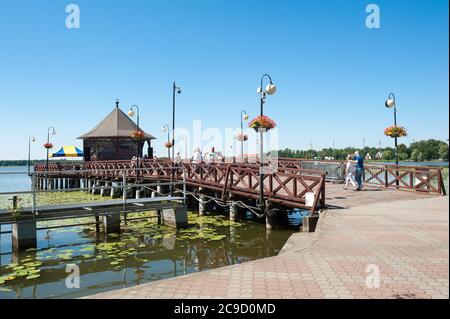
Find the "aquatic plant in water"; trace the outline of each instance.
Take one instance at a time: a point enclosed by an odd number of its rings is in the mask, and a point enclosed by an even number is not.
[[[166,226],[157,224],[156,214],[153,210],[147,212],[131,213],[127,215],[128,223],[123,225],[121,234],[108,234],[111,242],[87,243],[77,246],[73,243],[74,248],[53,247],[45,249],[28,249],[28,255],[17,263],[12,263],[6,266],[0,267],[0,292],[9,292],[8,286],[13,285],[16,281],[24,280],[28,281],[39,280],[46,270],[55,269],[60,269],[69,262],[77,264],[87,260],[97,261],[106,260],[111,270],[121,270],[131,258],[135,261],[147,263],[148,259],[140,255],[147,253],[148,247],[164,246],[164,240],[177,240],[210,242],[219,241],[226,239],[226,235],[217,234],[218,227],[242,226],[242,223],[230,221],[223,216],[201,216],[188,212],[188,218],[189,228],[179,230]],[[62,196],[51,196],[57,192],[45,197],[45,202],[59,203],[63,200],[78,200],[90,197],[96,200],[102,200],[102,197],[81,193],[67,193]],[[71,219],[39,222],[40,227],[93,222],[93,216],[79,219]],[[49,230],[47,234],[61,232],[82,232],[93,237],[95,230],[95,225],[81,226]],[[140,218],[134,221],[133,218]],[[140,219],[145,217],[149,219]]]

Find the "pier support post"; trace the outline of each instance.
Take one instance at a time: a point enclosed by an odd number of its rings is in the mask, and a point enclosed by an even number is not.
[[[265,207],[265,211],[266,225],[266,229],[268,230],[272,230],[273,228],[273,223],[271,214],[269,212],[270,210],[270,206],[266,203]]]
[[[102,182],[100,193],[101,196],[106,196],[106,190],[105,188],[111,185],[110,184],[109,182],[102,183],[104,182]]]
[[[120,231],[120,214],[118,213],[114,213],[116,214],[111,214],[102,216],[103,218],[103,227],[104,231],[106,234],[113,233],[119,233]]]
[[[98,215],[95,216],[95,220],[96,224],[95,225],[96,233],[99,233],[100,231],[100,219]]]
[[[37,244],[36,233],[36,221],[20,221],[12,224],[12,238],[13,250],[19,251],[24,250],[31,248],[36,248]]]
[[[271,230],[272,228],[272,226],[269,219],[269,217],[266,213],[266,229]]]
[[[237,216],[239,211],[239,207],[235,201],[232,201],[229,210],[229,220],[234,222]]]
[[[92,194],[94,195],[99,194],[99,190],[94,188],[92,190]],[[99,186],[100,188],[100,183],[99,181],[95,181],[94,187],[98,188]]]
[[[115,190],[116,190],[115,188],[111,188],[110,191],[110,198],[112,199],[116,197],[116,193]],[[111,187],[116,186],[112,181],[111,183]]]
[[[207,207],[206,201],[206,197],[204,195],[200,194],[199,197],[199,215],[201,216],[205,215],[206,211],[206,205]]]
[[[142,198],[141,197],[141,190],[136,188],[135,194],[135,198],[138,199]]]
[[[178,206],[180,207],[162,209],[162,211],[160,214],[163,224],[169,226],[176,228],[185,228],[188,226],[187,213],[187,207],[185,206]]]
[[[301,233],[302,232],[315,232],[316,227],[319,219],[319,215],[318,214],[314,214],[312,215],[304,216],[302,219]]]

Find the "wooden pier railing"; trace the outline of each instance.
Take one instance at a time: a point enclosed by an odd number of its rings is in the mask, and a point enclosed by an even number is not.
[[[226,163],[218,162],[212,163],[183,161],[173,166],[171,161],[165,160],[142,160],[138,163],[131,161],[107,161],[85,162],[79,165],[80,174],[83,178],[120,179],[122,175],[122,171],[126,170],[129,178],[135,178],[145,180],[173,180],[183,180],[183,174],[188,185],[206,188],[221,194],[222,198],[228,193],[247,198],[258,199],[260,183],[259,173],[259,166],[255,164]],[[321,207],[325,207],[325,179],[326,173],[321,171],[295,168],[279,167],[275,174],[265,174],[263,182],[265,200],[271,203],[290,207],[306,209],[316,212]],[[55,176],[74,169],[72,165],[66,166],[62,164],[52,164],[48,166],[49,175]],[[308,193],[314,193],[314,203],[307,203],[306,197]],[[45,165],[36,165],[35,172],[45,172]]]
[[[48,176],[75,175],[77,170],[81,170],[80,176],[84,178],[100,178],[104,180],[113,180],[121,178],[123,171],[127,171],[128,178],[147,180],[172,181],[178,181],[183,179],[183,173],[187,184],[192,186],[206,188],[218,193],[224,198],[227,193],[258,200],[260,183],[259,176],[259,165],[254,163],[236,163],[232,161],[202,162],[182,161],[173,165],[170,160],[152,160],[148,159],[139,161],[103,161],[63,164],[51,163],[48,167]],[[279,158],[276,173],[265,175],[263,180],[265,201],[289,207],[309,209],[313,212],[317,211],[319,207],[325,207],[325,180],[342,181],[345,175],[344,162],[340,161],[320,161]],[[375,187],[406,190],[446,195],[446,191],[442,174],[442,168],[438,167],[411,166],[375,164],[365,164],[364,177],[364,183]],[[306,198],[310,193],[314,193],[314,203],[307,203]],[[35,172],[45,171],[45,165],[36,165]]]
[[[387,164],[367,163],[364,166],[364,183],[370,185],[386,188],[390,188],[432,193],[443,195],[447,194],[442,172],[443,167],[423,166],[412,166]],[[338,181],[344,181],[345,172],[345,162],[333,160],[309,160],[299,159],[279,158],[279,166],[303,169],[305,168],[317,170],[322,170],[327,172],[327,180]]]
[[[364,182],[367,184],[388,188],[393,188],[411,190],[422,192],[434,193],[442,195],[446,195],[446,191],[442,173],[442,168],[438,167],[407,166],[385,165],[374,165],[365,165],[364,176]]]

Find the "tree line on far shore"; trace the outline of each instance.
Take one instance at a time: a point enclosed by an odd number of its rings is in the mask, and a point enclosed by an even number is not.
[[[331,148],[325,148],[321,150],[292,150],[288,148],[283,150],[279,150],[278,155],[280,157],[314,159],[321,159],[332,158],[336,160],[345,160],[348,154],[354,154],[355,151],[359,151],[361,155],[365,157],[368,153],[373,160],[379,152],[382,154],[381,160],[386,161],[391,161],[395,159],[395,149],[392,147],[379,148],[375,147],[356,148],[352,147],[348,147],[343,149]],[[404,144],[398,144],[399,160],[402,161],[437,161],[435,160],[445,161],[449,161],[449,145],[443,141],[431,139],[427,140],[419,141],[413,143],[408,146]]]

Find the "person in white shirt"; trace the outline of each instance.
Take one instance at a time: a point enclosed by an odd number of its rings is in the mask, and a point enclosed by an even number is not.
[[[345,185],[344,189],[347,189],[348,187],[349,181],[353,186],[355,190],[357,188],[357,186],[354,179],[355,170],[355,166],[352,160],[352,156],[348,154],[347,159],[346,168]]]
[[[211,150],[209,152],[205,153],[205,161],[209,161],[214,162],[216,158],[217,154],[216,155],[215,148],[213,147],[211,147]]]
[[[193,156],[192,160],[195,162],[201,162],[202,160],[202,156],[201,152],[199,148],[196,148],[193,154]]]

